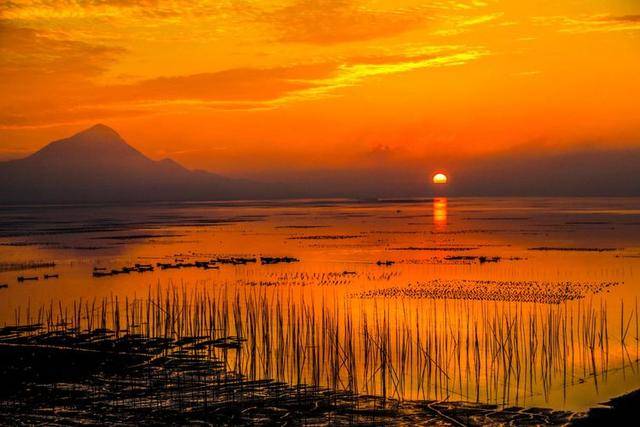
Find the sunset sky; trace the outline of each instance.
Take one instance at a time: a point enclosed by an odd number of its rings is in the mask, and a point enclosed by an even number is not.
[[[532,152],[543,155],[575,151],[640,148],[640,1],[632,0],[448,1],[389,0],[261,1],[50,0],[34,1],[12,0],[0,4],[0,160],[24,157],[53,139],[65,137],[98,122],[112,126],[130,143],[153,159],[171,157],[186,166],[236,176],[273,179],[317,171],[400,170],[406,174],[459,168],[475,159]]]

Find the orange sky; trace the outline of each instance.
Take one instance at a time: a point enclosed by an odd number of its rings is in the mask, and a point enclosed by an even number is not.
[[[633,0],[448,1],[388,0],[262,1],[112,0],[72,1],[68,0],[14,1],[0,3],[0,159],[22,157],[55,139],[64,137],[100,121],[118,130],[126,140],[152,158],[171,157],[190,168],[200,168],[237,176],[260,176],[289,170],[374,168],[384,164],[417,169],[426,158],[442,169],[453,160],[532,147],[551,152],[586,147],[640,146],[640,2]]]

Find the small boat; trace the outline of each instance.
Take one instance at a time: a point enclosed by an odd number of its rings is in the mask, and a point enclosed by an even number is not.
[[[45,274],[44,277],[45,281],[47,279],[59,278],[59,274]]]
[[[134,265],[136,269],[147,269],[152,268],[152,265],[150,264],[142,264],[136,263]]]
[[[231,257],[228,257],[230,258],[220,258],[212,259],[211,262],[214,263],[226,264],[237,265],[244,265],[250,263],[254,263],[258,260],[255,258]]]
[[[37,281],[39,278],[37,276],[29,277],[24,276],[20,276],[17,278],[18,282],[31,281]]]
[[[377,261],[376,264],[380,266],[389,266],[395,264],[395,261],[391,261],[387,260],[388,261]]]
[[[113,274],[114,273],[103,271],[94,271],[93,273],[93,277],[103,277],[112,276]]]
[[[0,289],[4,289],[8,288],[8,284],[0,284]]]
[[[261,264],[267,264],[288,263],[296,262],[300,261],[297,258],[284,256],[286,257],[261,257],[260,260],[261,260]]]

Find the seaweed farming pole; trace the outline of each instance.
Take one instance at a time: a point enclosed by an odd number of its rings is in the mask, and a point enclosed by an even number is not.
[[[133,337],[176,340],[182,350],[194,356],[202,354],[225,367],[226,371],[247,376],[251,381],[272,380],[283,381],[302,389],[308,385],[354,394],[365,393],[399,400],[416,398],[443,400],[452,397],[504,405],[520,403],[537,393],[546,398],[559,386],[565,392],[579,372],[585,378],[592,378],[595,386],[605,379],[609,368],[609,345],[623,348],[632,334],[631,322],[638,324],[638,313],[621,305],[620,336],[609,340],[607,304],[564,303],[559,305],[520,303],[475,305],[465,301],[450,300],[445,308],[434,301],[427,301],[423,310],[406,310],[400,301],[369,304],[365,309],[350,302],[326,304],[297,299],[291,294],[273,292],[260,288],[227,289],[158,287],[147,291],[145,297],[132,299],[112,294],[100,300],[53,301],[35,310],[49,332],[103,331],[119,338]],[[15,324],[35,320],[31,307],[15,309]],[[195,373],[179,381],[194,381]],[[616,354],[616,363],[624,362]]]

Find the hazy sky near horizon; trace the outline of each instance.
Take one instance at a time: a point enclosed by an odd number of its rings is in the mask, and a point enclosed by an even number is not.
[[[13,0],[0,3],[0,159],[21,158],[52,140],[62,138],[100,121],[116,129],[126,140],[152,158],[172,157],[186,166],[239,176],[282,176],[283,171],[374,169],[378,167],[407,169],[454,168],[479,157],[531,151],[548,155],[591,149],[640,148],[640,0],[555,0],[527,1],[505,0],[346,0],[198,1],[176,0]]]

